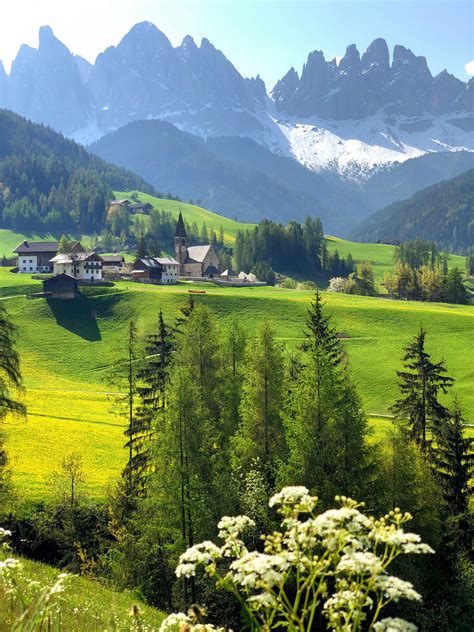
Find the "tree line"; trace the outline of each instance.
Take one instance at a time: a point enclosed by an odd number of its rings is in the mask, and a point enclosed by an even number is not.
[[[469,303],[469,295],[464,283],[464,276],[462,270],[456,267],[448,269],[449,256],[439,251],[435,243],[419,239],[402,243],[395,251],[395,267],[393,273],[386,273],[384,277],[384,284],[389,295],[397,299],[442,302],[465,304]],[[469,272],[469,266],[470,258],[466,262],[466,272]]]
[[[111,165],[91,154],[74,142],[66,139],[49,128],[32,123],[11,112],[0,110],[0,137],[2,141],[0,151],[0,226],[20,231],[100,232],[105,226],[107,205],[113,196],[112,190],[138,189],[156,195],[153,188],[139,177],[121,168]]]

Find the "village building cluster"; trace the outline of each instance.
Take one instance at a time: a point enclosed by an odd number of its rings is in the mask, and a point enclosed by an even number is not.
[[[218,254],[212,244],[189,246],[183,215],[179,213],[175,233],[174,242],[175,258],[168,256],[137,258],[131,266],[125,263],[124,256],[119,254],[106,255],[86,250],[79,241],[70,244],[66,252],[59,252],[59,242],[46,242],[24,241],[13,251],[18,255],[17,272],[23,274],[42,274],[55,275],[44,280],[44,294],[60,298],[76,298],[78,291],[78,286],[99,283],[105,279],[118,278],[130,279],[138,282],[167,285],[177,283],[179,279],[202,281],[212,281],[219,284],[234,285],[260,284],[254,275],[243,273],[238,274],[230,268],[220,273],[219,269],[220,263]],[[114,200],[116,204],[132,204],[127,200]]]

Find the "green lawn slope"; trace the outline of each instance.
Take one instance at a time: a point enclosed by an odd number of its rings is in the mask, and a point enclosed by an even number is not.
[[[162,308],[166,321],[173,322],[178,310],[187,300],[189,284],[181,283],[175,286],[150,286],[119,281],[114,288],[94,288],[89,295],[74,302],[61,301],[29,300],[20,294],[23,282],[25,291],[31,291],[33,282],[28,276],[13,275],[0,268],[0,289],[6,281],[16,283],[4,289],[5,302],[13,320],[19,327],[19,346],[25,385],[25,402],[28,407],[28,421],[13,419],[6,424],[14,481],[23,496],[38,497],[48,493],[50,473],[57,468],[65,453],[78,450],[82,453],[89,491],[94,497],[103,497],[106,488],[120,472],[126,458],[123,433],[124,422],[113,413],[113,393],[117,390],[110,378],[122,349],[126,327],[130,318],[136,318],[140,332],[146,334],[155,327],[158,311]],[[361,395],[364,407],[379,432],[388,426],[386,415],[397,394],[397,378],[395,372],[399,367],[403,348],[422,324],[428,330],[427,347],[436,361],[444,357],[450,374],[456,379],[456,390],[468,420],[474,420],[474,367],[468,351],[474,342],[474,310],[471,306],[410,302],[326,293],[327,308],[339,332],[343,334],[353,377]],[[207,292],[196,299],[210,307],[222,325],[235,316],[252,337],[262,320],[272,322],[280,340],[289,350],[300,343],[311,292],[268,287],[250,288],[226,288],[206,284],[201,287]]]
[[[140,201],[144,203],[149,203],[157,210],[171,212],[173,216],[177,219],[180,211],[182,212],[185,220],[191,224],[195,221],[200,229],[203,223],[206,223],[208,231],[214,230],[219,236],[220,226],[224,231],[224,240],[227,245],[232,246],[235,242],[236,235],[239,230],[253,229],[255,225],[247,223],[241,223],[215,213],[199,206],[178,201],[158,198],[152,196],[141,192],[121,191],[115,191],[114,193],[118,199],[130,198],[131,194],[135,193]]]
[[[64,581],[64,592],[55,595],[55,603],[59,608],[54,608],[52,628],[45,625],[44,629],[64,630],[68,632],[83,632],[105,630],[114,630],[126,632],[133,629],[158,630],[161,622],[164,617],[163,613],[138,601],[126,592],[117,592],[107,588],[95,581],[70,574]],[[23,577],[33,582],[38,582],[38,587],[53,585],[60,571],[47,565],[25,559],[21,559],[23,570]],[[13,614],[10,609],[8,595],[4,593],[0,584],[0,632],[12,630],[12,618]],[[140,623],[142,627],[133,627],[131,613],[132,605],[138,606]]]

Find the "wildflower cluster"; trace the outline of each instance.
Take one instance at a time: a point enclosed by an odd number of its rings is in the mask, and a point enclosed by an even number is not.
[[[21,561],[13,557],[8,541],[11,535],[10,531],[0,528],[0,588],[9,601],[9,607],[12,619],[13,629],[27,630],[41,629],[45,621],[50,619],[50,615],[55,604],[56,596],[64,591],[64,582],[67,577],[65,573],[60,573],[52,586],[42,586],[38,583],[27,578],[23,572]]]
[[[400,599],[419,600],[420,596],[411,583],[389,574],[387,569],[398,556],[405,553],[433,553],[432,549],[415,534],[405,532],[402,527],[412,516],[397,509],[377,520],[362,513],[362,505],[346,497],[335,497],[340,507],[315,515],[317,498],[311,496],[305,487],[286,487],[271,498],[270,503],[281,517],[280,530],[263,537],[264,552],[248,551],[242,535],[255,524],[245,516],[223,518],[219,524],[219,536],[225,541],[220,548],[210,541],[194,546],[181,556],[176,573],[178,577],[193,577],[199,566],[222,587],[232,592],[242,604],[254,628],[267,630],[279,627],[302,631],[310,630],[317,617],[323,617],[329,630],[412,632],[416,627],[400,619],[388,618],[380,620],[381,611],[390,603]],[[161,631],[214,629],[195,625],[187,615],[176,614],[164,620]]]

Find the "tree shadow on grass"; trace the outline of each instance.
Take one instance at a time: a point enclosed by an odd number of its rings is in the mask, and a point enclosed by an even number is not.
[[[97,341],[101,340],[101,336],[93,310],[91,303],[87,297],[80,295],[75,299],[47,299],[47,302],[58,325],[68,330],[74,334],[88,341]]]

